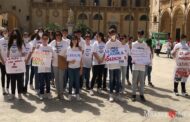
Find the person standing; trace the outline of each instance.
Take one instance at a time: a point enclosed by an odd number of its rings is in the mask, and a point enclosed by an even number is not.
[[[161,49],[161,45],[160,40],[157,40],[156,45],[156,52],[157,56],[159,56]]]
[[[179,76],[177,74],[177,61],[179,60],[178,58],[179,54],[179,50],[180,52],[181,50],[190,52],[190,48],[187,43],[187,39],[186,35],[182,35],[181,38],[181,39],[180,43],[177,43],[174,47],[171,53],[174,58],[176,59],[176,67],[174,71],[174,92],[176,96],[179,96],[178,89],[178,85],[180,81],[181,83],[181,88],[182,96],[188,96],[187,92],[186,91],[186,83],[189,76],[185,77]],[[187,61],[189,62],[189,58]]]
[[[140,83],[140,97],[141,101],[145,102],[146,101],[144,95],[144,85],[145,69],[145,65],[149,64],[150,63],[150,59],[149,54],[150,54],[149,50],[150,51],[148,47],[144,41],[144,37],[143,39],[144,33],[144,31],[138,31],[138,40],[132,44],[132,48],[131,53],[133,66],[132,81],[132,101],[135,102],[136,100],[136,90],[138,82]]]

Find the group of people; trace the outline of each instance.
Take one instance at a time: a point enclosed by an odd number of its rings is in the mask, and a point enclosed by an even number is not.
[[[25,31],[22,35],[19,30],[15,29],[10,32],[6,29],[2,31],[2,36],[0,40],[0,58],[1,76],[3,95],[9,95],[11,100],[15,98],[16,85],[18,92],[18,98],[22,100],[22,94],[26,94],[29,88],[36,91],[40,100],[45,98],[52,99],[50,84],[50,81],[55,84],[57,98],[61,100],[64,99],[65,91],[68,91],[68,100],[71,101],[75,95],[76,100],[81,100],[80,94],[85,82],[85,86],[90,95],[94,95],[95,86],[97,87],[97,91],[100,95],[103,90],[107,92],[109,88],[109,101],[112,102],[116,100],[121,101],[126,101],[121,95],[126,93],[126,81],[129,86],[131,86],[132,94],[132,101],[136,101],[136,91],[139,87],[140,99],[144,102],[146,101],[144,94],[144,88],[146,77],[148,77],[148,86],[154,87],[151,81],[152,61],[154,52],[152,46],[151,39],[144,39],[144,31],[138,31],[138,40],[134,42],[133,38],[118,34],[116,28],[110,28],[107,36],[100,32],[94,33],[93,37],[89,31],[82,38],[82,34],[80,30],[74,31],[72,36],[68,37],[68,29],[58,30],[54,32],[39,28],[31,35]],[[8,58],[13,60],[19,57],[24,58],[25,67],[25,71],[12,73],[8,73],[6,63]],[[37,51],[42,53],[40,54],[48,54],[49,58],[44,58],[46,65],[34,65],[37,59],[35,56]],[[182,79],[175,77],[174,87],[175,87],[174,91],[177,95],[177,82]],[[174,47],[171,55],[175,56],[178,49]],[[183,94],[187,95],[185,88],[184,81],[182,84]],[[132,84],[129,79],[130,71],[132,75]],[[11,82],[11,93],[9,93],[9,86]],[[179,49],[184,45],[178,45]],[[110,82],[106,82],[108,78]],[[33,78],[35,82],[33,84]]]

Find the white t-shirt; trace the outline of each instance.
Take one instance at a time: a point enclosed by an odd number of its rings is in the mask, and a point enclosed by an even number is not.
[[[9,51],[10,51],[9,57],[22,57],[23,55],[22,56],[23,53],[26,54],[25,45],[22,46],[22,52],[20,52],[17,46],[16,41],[17,40],[14,40],[12,45]]]
[[[32,41],[32,46],[36,48],[37,47],[41,45],[42,44],[42,40],[33,39],[35,40]]]
[[[6,40],[3,38],[1,39],[0,40],[0,53],[4,61],[6,60],[7,56],[8,44],[8,40]]]
[[[118,40],[117,40],[113,42],[110,40],[106,43],[106,45],[105,50],[115,48],[122,48],[122,45],[120,41]],[[120,66],[122,65],[118,64],[109,64],[107,65],[109,69],[120,69]]]
[[[71,68],[80,68],[81,62],[82,61],[75,61],[75,63],[73,64],[69,63],[68,67]],[[67,50],[67,62],[68,60],[68,54],[72,51],[82,51],[77,47],[73,48],[69,47]],[[81,56],[80,58],[82,58],[82,55]],[[80,53],[82,54],[82,52]]]
[[[90,68],[91,68],[92,64],[92,46],[90,45],[85,45],[85,46],[82,59],[83,63],[83,67]]]
[[[144,43],[140,43],[137,41],[133,43],[132,46],[131,54],[132,58],[132,63],[134,63],[133,66],[133,70],[145,71],[145,65],[147,65],[150,63],[150,53],[151,53],[149,48],[148,48],[147,44],[143,42]],[[143,52],[148,55],[147,59],[147,63],[145,64],[145,62],[138,62],[140,61],[136,62],[135,62],[134,58],[132,57],[134,57],[133,53],[135,53],[135,50],[141,50],[139,51]]]
[[[29,55],[32,51],[32,45],[28,42],[29,43],[25,43],[25,48],[24,46],[26,53],[25,51],[26,55],[25,53],[26,60],[27,59]],[[31,58],[30,58],[27,64],[25,65],[30,65],[31,63]]]
[[[86,44],[84,39],[81,37],[80,36],[79,46],[81,47],[82,51],[84,51],[85,45]]]
[[[124,62],[119,65],[123,66],[127,66],[128,64],[128,60],[129,50],[130,50],[127,44],[123,45],[122,44],[122,49],[123,47],[125,51],[125,55]]]
[[[53,58],[52,65],[55,67],[59,66],[58,65],[58,55],[65,56],[66,58],[66,51],[68,47],[68,42],[62,40],[62,41],[56,43],[56,40],[53,40],[49,45],[51,48],[52,46],[53,54]]]
[[[100,42],[100,44],[97,40],[95,43],[94,41],[94,44],[92,48],[92,52],[97,54],[100,58],[104,58],[103,57],[105,53],[105,48],[106,44],[104,42]],[[93,56],[93,65],[102,65],[106,63],[104,62],[100,64],[98,62],[94,55]]]
[[[167,49],[170,49],[171,51],[172,46],[171,42],[168,41],[166,45],[167,45]]]
[[[159,40],[156,42],[156,49],[161,49],[161,44]]]
[[[67,46],[68,44],[67,48],[68,47],[70,46],[71,40],[67,38],[62,38],[63,41],[67,42]]]
[[[53,53],[52,47],[48,46],[46,46],[40,45],[40,46],[37,50],[41,52],[46,52]],[[38,73],[50,73],[51,71],[51,66],[49,67],[38,67]],[[53,60],[51,59],[53,58],[49,59],[49,60]]]

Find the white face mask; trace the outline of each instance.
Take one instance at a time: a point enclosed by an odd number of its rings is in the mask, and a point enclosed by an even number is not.
[[[182,42],[180,43],[185,44],[187,42],[186,39],[184,39],[180,41]]]
[[[111,37],[112,40],[116,40],[116,35],[114,35],[112,36]]]
[[[23,39],[25,43],[29,42],[29,38],[23,38]]]
[[[43,34],[43,33],[44,32],[40,32],[38,33],[40,37],[41,38]]]
[[[6,39],[8,36],[7,32],[6,34],[3,35]]]

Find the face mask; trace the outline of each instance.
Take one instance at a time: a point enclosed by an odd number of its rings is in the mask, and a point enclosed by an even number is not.
[[[43,33],[44,32],[40,32],[38,33],[40,37],[41,38],[43,34]]]
[[[143,38],[139,38],[138,41],[142,43],[144,40]]]
[[[184,39],[180,41],[182,42],[180,43],[185,44],[186,43],[186,39]]]
[[[26,44],[29,40],[29,38],[23,38],[23,39]]]
[[[7,32],[6,34],[3,35],[6,39],[8,36]]]
[[[111,37],[112,40],[116,40],[116,35],[114,35],[112,36]]]

